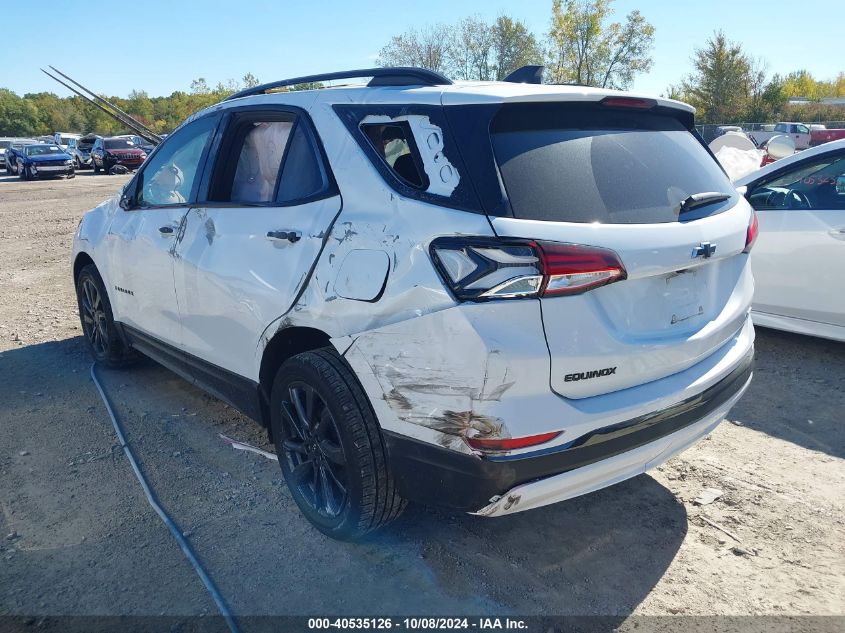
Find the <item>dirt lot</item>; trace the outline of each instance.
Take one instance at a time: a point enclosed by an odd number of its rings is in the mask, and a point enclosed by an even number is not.
[[[845,423],[845,344],[759,330],[754,384],[726,422],[704,441],[656,471],[603,491],[546,508],[501,519],[483,519],[412,506],[395,525],[362,545],[331,542],[305,524],[284,486],[277,464],[259,456],[232,450],[218,438],[221,433],[272,450],[255,424],[151,362],[126,372],[101,372],[137,454],[165,506],[189,538],[236,614],[596,614],[623,617],[639,614],[754,615],[845,614]],[[80,336],[68,259],[74,229],[83,212],[118,189],[126,177],[81,174],[73,181],[27,182],[0,177],[0,526],[0,615],[214,614],[216,608],[163,524],[146,504],[89,376],[90,359]],[[696,506],[692,500],[708,486],[722,490],[722,496],[710,505]]]

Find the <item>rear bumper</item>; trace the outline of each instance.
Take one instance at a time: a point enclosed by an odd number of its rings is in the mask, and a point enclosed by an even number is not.
[[[679,452],[715,427],[748,386],[752,375],[753,350],[750,350],[728,375],[698,394],[661,410],[595,430],[549,450],[502,457],[482,457],[464,454],[390,432],[385,432],[390,462],[400,493],[406,498],[428,504],[444,506],[488,516],[507,514],[557,502],[610,485],[641,473]]]

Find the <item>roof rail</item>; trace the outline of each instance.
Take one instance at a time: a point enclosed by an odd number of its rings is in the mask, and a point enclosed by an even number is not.
[[[426,86],[451,85],[453,82],[443,75],[427,69],[412,67],[383,67],[379,68],[352,70],[306,76],[266,83],[234,93],[224,100],[230,100],[248,96],[263,94],[274,89],[300,84],[312,83],[342,79],[373,77],[367,85],[371,87],[382,86],[403,86],[422,85]]]

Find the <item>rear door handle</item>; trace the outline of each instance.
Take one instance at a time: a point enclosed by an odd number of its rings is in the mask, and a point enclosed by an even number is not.
[[[276,230],[274,231],[268,231],[266,235],[267,239],[274,241],[287,241],[291,243],[297,243],[301,238],[301,232],[296,230]]]
[[[841,227],[837,228],[833,228],[829,230],[828,234],[836,239],[845,240],[845,227]]]

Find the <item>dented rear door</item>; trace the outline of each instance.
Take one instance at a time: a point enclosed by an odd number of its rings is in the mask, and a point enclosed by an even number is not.
[[[254,360],[260,337],[268,325],[290,309],[306,286],[342,203],[318,150],[314,132],[301,112],[246,110],[230,119],[218,151],[207,202],[193,206],[186,216],[183,236],[176,250],[175,277],[186,352],[225,370],[256,380]]]

